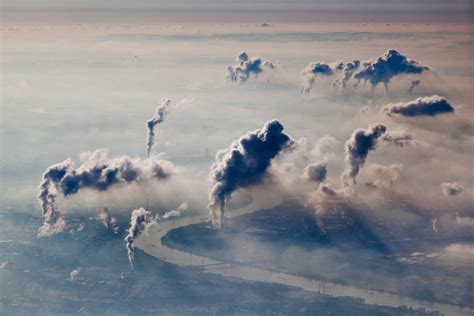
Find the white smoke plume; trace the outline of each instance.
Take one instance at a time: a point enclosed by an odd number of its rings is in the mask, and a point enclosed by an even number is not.
[[[156,111],[155,116],[150,119],[146,121],[147,133],[147,138],[146,142],[147,150],[147,157],[149,157],[153,146],[155,142],[155,127],[159,124],[164,121],[166,115],[171,104],[171,100],[165,98],[160,101],[160,105],[157,107]]]
[[[130,221],[130,227],[127,235],[124,239],[126,243],[127,252],[132,271],[133,270],[134,250],[135,250],[134,241],[147,227],[147,226],[152,224],[156,224],[156,220],[152,216],[151,212],[148,211],[143,208],[139,208],[132,211]]]
[[[164,214],[162,217],[163,220],[167,220],[172,218],[181,216],[181,213],[186,210],[188,209],[188,203],[186,202],[184,202],[180,204],[177,209],[170,210],[164,213]]]
[[[78,277],[81,271],[81,268],[79,267],[70,272],[70,280],[71,282],[76,280]]]

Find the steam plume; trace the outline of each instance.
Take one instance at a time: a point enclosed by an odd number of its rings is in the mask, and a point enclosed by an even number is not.
[[[220,215],[220,227],[224,227],[225,206],[231,195],[236,189],[247,187],[261,183],[267,174],[268,167],[270,166],[273,158],[290,147],[294,142],[290,136],[286,135],[283,131],[284,127],[278,120],[273,120],[268,122],[260,129],[250,132],[231,144],[229,148],[219,151],[216,156],[216,160],[211,168],[209,178],[210,185],[209,196],[209,203],[208,207],[210,217],[214,225],[217,225],[218,218]]]

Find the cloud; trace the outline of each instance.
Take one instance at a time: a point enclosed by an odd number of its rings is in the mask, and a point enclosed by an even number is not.
[[[389,104],[384,107],[383,110],[387,115],[397,114],[398,115],[411,117],[420,116],[435,116],[440,114],[449,113],[453,113],[455,110],[445,98],[435,95],[427,97],[420,97],[414,100],[404,103]]]
[[[446,183],[441,183],[441,189],[445,196],[456,196],[462,193],[464,189],[464,187],[456,182],[444,182]]]
[[[327,171],[327,163],[325,162],[317,162],[315,163],[310,164],[305,168],[304,172],[305,178],[308,180],[316,182],[321,182],[325,180],[326,179]]]
[[[147,148],[147,157],[149,157],[153,146],[155,141],[154,142],[155,137],[154,130],[156,126],[160,123],[164,121],[166,115],[169,107],[171,103],[171,100],[165,98],[160,101],[160,105],[157,107],[156,111],[155,116],[150,119],[146,121],[147,133],[147,138],[146,142]]]
[[[367,62],[363,63],[363,69],[354,74],[354,79],[358,81],[364,80],[369,82],[374,87],[381,83],[386,87],[387,87],[393,77],[404,74],[419,74],[425,71],[429,70],[429,68],[414,60],[409,59],[394,49],[389,49],[383,56],[379,57],[373,62]]]
[[[237,64],[235,65],[230,65],[226,68],[228,73],[227,78],[233,82],[238,82],[236,81],[244,82],[248,80],[252,73],[257,78],[265,69],[269,70],[273,70],[277,67],[272,61],[264,59],[258,57],[254,57],[250,58],[247,53],[244,51],[237,56],[236,60]]]
[[[59,213],[56,208],[56,199],[58,194],[67,197],[76,194],[81,190],[88,189],[102,192],[110,189],[116,187],[153,180],[166,180],[174,173],[174,166],[171,162],[161,159],[157,156],[152,156],[145,159],[122,156],[114,158],[110,158],[106,150],[100,149],[95,151],[81,154],[81,165],[74,169],[72,160],[69,158],[61,163],[50,166],[43,175],[43,179],[38,188],[39,192],[38,196],[43,214],[43,225],[39,231],[38,236],[48,236],[62,231],[65,227]]]
[[[341,177],[344,183],[344,179],[349,178],[353,179],[355,184],[355,179],[360,169],[364,164],[368,154],[368,152],[375,149],[377,141],[387,130],[385,126],[379,122],[375,124],[371,124],[368,129],[359,128],[355,130],[345,144],[345,155],[346,153],[345,161],[347,166]]]
[[[282,152],[290,148],[294,142],[291,137],[283,132],[284,127],[278,120],[273,120],[268,122],[260,129],[250,132],[231,144],[229,148],[219,151],[216,156],[216,160],[212,166],[209,177],[210,186],[209,195],[209,204],[208,206],[210,218],[216,226],[220,215],[220,226],[224,226],[225,205],[230,198],[232,193],[237,189],[256,185],[261,183],[267,174],[267,170],[270,166],[273,159]]]

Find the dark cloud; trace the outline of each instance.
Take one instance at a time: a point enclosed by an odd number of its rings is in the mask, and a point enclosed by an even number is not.
[[[315,163],[310,164],[305,168],[304,172],[305,178],[311,181],[317,182],[321,182],[325,180],[326,179],[327,171],[327,166],[326,162],[317,162]]]
[[[211,219],[217,225],[217,219],[220,215],[222,228],[224,224],[224,219],[225,205],[234,190],[247,187],[261,183],[265,176],[273,158],[283,151],[289,148],[294,142],[291,137],[283,132],[284,127],[278,120],[273,120],[268,122],[260,129],[250,132],[231,144],[229,148],[219,151],[216,156],[216,160],[212,166],[209,177],[210,184],[209,199],[209,204],[208,206]]]
[[[66,197],[77,193],[83,189],[88,189],[98,191],[106,191],[114,187],[155,179],[162,180],[167,179],[173,173],[174,167],[170,162],[160,159],[156,156],[152,156],[146,159],[132,158],[125,156],[114,158],[109,158],[106,150],[96,150],[96,151],[82,155],[82,164],[75,169],[70,158],[61,163],[49,167],[43,175],[43,179],[38,188],[39,192],[38,197],[42,208],[44,225],[40,229],[39,236],[44,236],[53,234],[60,231],[56,230],[52,230],[60,218],[60,214],[56,209],[55,202],[58,193]]]
[[[413,81],[412,81],[408,90],[408,94],[412,94],[413,91],[415,87],[416,87],[421,84],[421,81],[419,80],[415,80]]]
[[[146,121],[147,133],[147,139],[146,143],[147,147],[147,157],[150,156],[151,151],[154,144],[155,135],[154,132],[155,126],[164,121],[165,116],[171,103],[171,99],[162,99],[160,103],[160,104],[156,110],[155,116],[150,119],[151,120]]]
[[[363,64],[363,69],[354,74],[354,79],[368,81],[374,87],[381,83],[387,87],[391,79],[396,76],[404,74],[418,74],[430,69],[414,60],[409,59],[394,49],[389,49],[383,56],[379,57],[373,62],[367,62]]]
[[[446,196],[456,196],[463,192],[464,188],[464,187],[456,182],[445,182],[440,185],[443,192]]]
[[[378,140],[387,130],[385,126],[381,123],[371,124],[368,129],[359,128],[355,130],[345,144],[345,155],[346,153],[345,161],[347,166],[341,177],[344,183],[346,178],[351,178],[355,184],[355,179],[360,169],[365,163],[369,151],[374,150]]]
[[[418,116],[435,116],[441,114],[448,113],[452,113],[455,111],[454,109],[445,98],[435,95],[427,97],[420,97],[414,100],[405,103],[391,104],[384,107],[384,112],[388,115],[395,114],[403,116],[407,116],[411,117]]]
[[[250,58],[245,51],[239,54],[236,59],[237,64],[233,66],[229,65],[227,68],[228,75],[227,78],[234,82],[238,81],[243,82],[247,81],[252,73],[256,77],[264,71],[264,69],[272,70],[276,68],[276,64],[271,61],[267,60],[257,57]]]

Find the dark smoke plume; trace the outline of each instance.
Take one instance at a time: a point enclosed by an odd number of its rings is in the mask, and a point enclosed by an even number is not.
[[[59,224],[64,221],[60,218],[60,213],[57,211],[55,203],[58,194],[65,197],[76,194],[83,189],[93,190],[103,192],[115,187],[152,180],[164,180],[170,177],[173,171],[174,167],[171,162],[160,159],[156,156],[152,156],[146,159],[132,158],[125,156],[114,158],[109,158],[107,152],[103,150],[98,150],[83,156],[82,164],[75,169],[70,158],[61,163],[49,167],[43,175],[43,179],[38,188],[39,192],[38,196],[43,214],[43,219],[44,225],[40,230],[38,236],[44,236],[51,235],[61,231]]]
[[[271,61],[256,57],[250,58],[245,51],[239,54],[236,59],[237,64],[233,66],[228,66],[227,69],[228,74],[227,78],[234,82],[238,81],[243,82],[247,81],[252,73],[256,77],[266,69],[272,70],[276,68],[276,65]]]
[[[303,93],[309,94],[314,86],[315,82],[318,77],[328,77],[334,75],[335,72],[342,69],[343,63],[332,63],[316,62],[312,62],[304,69],[302,73],[304,80],[304,85],[301,91]]]
[[[160,123],[164,121],[165,116],[171,103],[171,99],[162,99],[160,103],[160,104],[156,110],[155,116],[150,119],[151,120],[146,121],[147,131],[148,131],[147,135],[147,139],[146,143],[147,147],[147,157],[149,157],[153,146],[155,141],[155,137],[154,130],[156,126]]]
[[[421,84],[421,81],[419,80],[415,80],[413,81],[412,81],[408,90],[408,94],[412,94],[413,91],[415,87],[416,87]]]
[[[345,144],[345,155],[346,153],[345,161],[347,166],[341,177],[342,180],[345,184],[345,179],[351,178],[355,184],[355,179],[360,169],[365,163],[369,151],[374,150],[378,139],[386,132],[386,128],[382,123],[371,124],[368,129],[359,128],[355,130]]]
[[[247,187],[261,183],[267,174],[267,171],[273,159],[280,153],[290,148],[294,142],[291,137],[283,132],[284,127],[278,120],[273,120],[268,122],[260,129],[250,132],[231,144],[230,148],[219,151],[216,156],[216,160],[211,168],[209,178],[210,185],[208,210],[210,217],[214,225],[217,225],[218,218],[220,215],[220,227],[224,227],[225,206],[231,195],[236,189]]]

